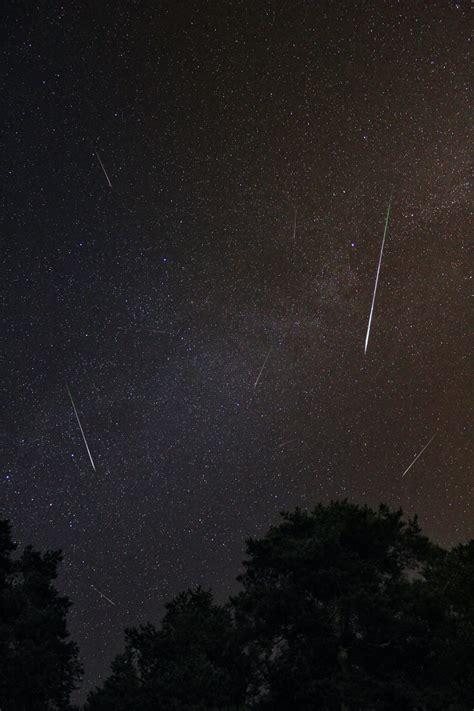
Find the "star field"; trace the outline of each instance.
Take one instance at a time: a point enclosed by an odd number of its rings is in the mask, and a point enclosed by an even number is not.
[[[467,306],[471,282],[468,255],[471,180],[469,2],[402,3],[398,2],[169,2],[61,4],[55,0],[44,5],[9,3],[3,25],[3,196],[2,290],[5,418],[0,477],[0,515],[10,519],[18,543],[64,550],[59,586],[74,601],[68,623],[86,666],[84,690],[99,682],[122,645],[123,627],[159,619],[165,602],[188,585],[212,586],[219,599],[234,591],[245,537],[263,534],[281,510],[341,497],[375,506],[381,501],[419,515],[425,532],[447,547],[473,537]],[[394,193],[367,355],[364,344],[387,205]],[[65,384],[69,384],[97,470],[93,472]],[[405,469],[434,433],[435,439],[403,479]]]

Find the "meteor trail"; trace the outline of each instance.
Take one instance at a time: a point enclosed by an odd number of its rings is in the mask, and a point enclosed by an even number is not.
[[[66,382],[66,386],[69,397],[80,429],[89,458],[94,472],[96,472],[96,468],[89,448],[85,435],[84,431],[81,424],[75,404],[72,395],[71,391],[68,384]]]
[[[298,438],[295,438],[285,441],[279,445],[278,446],[279,449],[281,449],[287,445],[298,440],[296,439]]]
[[[109,187],[112,188],[112,185],[110,180],[103,163],[98,152],[96,148],[94,148],[94,151],[96,155],[108,183]]]
[[[296,233],[297,215],[297,210],[295,209],[294,221],[293,230],[293,240],[297,239],[296,238]]]
[[[427,443],[416,456],[409,466],[407,468],[402,475],[403,478],[405,475],[411,468],[427,448],[431,443],[437,434],[435,433]]]
[[[263,364],[260,370],[257,378],[254,385],[254,388],[256,388],[260,379],[267,362],[272,349],[273,348],[270,348],[267,354]]]
[[[93,585],[91,583],[91,587],[102,597],[111,604],[115,606],[116,606],[116,603],[113,601],[103,593],[97,588]]]
[[[379,276],[381,265],[384,246],[388,225],[390,213],[392,198],[392,194],[390,198],[386,216],[384,232],[383,237],[379,259],[376,276],[375,284],[372,301],[369,318],[367,332],[365,342],[364,354],[366,354],[367,350],[370,332],[371,324],[374,308]]]

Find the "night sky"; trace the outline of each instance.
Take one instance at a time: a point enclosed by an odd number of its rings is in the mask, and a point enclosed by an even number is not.
[[[123,627],[160,619],[165,601],[191,585],[212,586],[219,601],[235,591],[245,536],[262,535],[282,510],[342,497],[375,506],[382,501],[419,516],[424,531],[446,547],[474,537],[469,414],[468,244],[471,182],[469,2],[231,0],[57,3],[5,2],[2,21],[2,294],[3,410],[0,515],[11,520],[18,544],[64,550],[65,559],[57,586],[74,601],[68,624],[86,665],[85,690],[103,679],[113,656],[123,648]],[[364,347],[388,203],[393,196],[367,353]],[[93,470],[67,390],[69,386],[97,471]],[[434,435],[430,444],[404,477],[405,470]]]

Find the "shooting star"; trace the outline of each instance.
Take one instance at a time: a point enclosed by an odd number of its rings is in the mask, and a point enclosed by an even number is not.
[[[295,209],[294,221],[293,230],[293,240],[297,239],[296,238],[296,234],[297,218],[297,210]]]
[[[402,475],[403,478],[406,474],[420,457],[423,453],[428,447],[436,436],[436,432],[427,443],[416,456],[409,466],[407,468]]]
[[[380,271],[384,246],[388,227],[392,198],[392,194],[390,198],[386,216],[384,232],[383,237],[379,259],[376,276],[375,284],[372,301],[369,318],[367,332],[365,342],[364,354],[366,354],[367,350],[371,326],[371,323],[373,314]]]
[[[273,348],[270,348],[267,354],[263,364],[260,370],[257,378],[254,385],[254,389],[256,388],[258,384],[262,374],[267,362],[272,349]]]
[[[282,449],[283,448],[289,444],[294,442],[297,441],[298,438],[295,438],[288,440],[278,445],[278,449]]]
[[[118,605],[108,597],[97,588],[93,585],[91,583],[91,587],[103,598],[111,604],[115,606]]]
[[[89,458],[94,472],[96,472],[96,468],[85,436],[85,434],[81,424],[75,404],[72,395],[71,391],[68,384],[66,383],[67,392],[68,392],[75,415],[80,429]]]
[[[101,159],[97,149],[94,147],[94,151],[102,169],[107,181],[110,188],[112,188],[112,185],[103,163]]]

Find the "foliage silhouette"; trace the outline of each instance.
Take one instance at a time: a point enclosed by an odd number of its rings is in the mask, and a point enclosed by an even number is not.
[[[471,709],[474,696],[474,621],[473,606],[474,542],[446,551],[430,542],[421,532],[416,518],[404,522],[402,513],[381,505],[377,511],[343,501],[317,506],[310,512],[299,510],[282,514],[283,520],[260,539],[248,539],[240,592],[224,608],[213,604],[211,594],[199,589],[183,593],[170,603],[160,631],[151,626],[127,631],[125,655],[117,658],[111,678],[90,696],[86,711],[95,711],[167,708],[171,710],[226,709],[357,711],[383,710],[418,711]]]
[[[185,709],[196,711],[224,709],[237,711],[245,693],[246,683],[246,658],[239,650],[229,608],[214,605],[211,592],[197,588],[180,594],[169,604],[159,631],[150,625],[126,631],[126,652],[115,660],[112,675],[106,682],[103,688],[91,693],[86,706],[87,711],[100,711],[111,708],[121,711],[166,709],[170,711]]]
[[[67,598],[59,596],[51,582],[57,577],[57,567],[62,559],[60,551],[40,553],[33,550],[31,546],[27,546],[19,558],[13,560],[12,555],[16,547],[11,540],[11,528],[8,521],[0,521],[0,710],[5,711],[62,711],[70,709],[69,697],[81,675],[82,670],[78,660],[78,649],[75,643],[69,640],[66,622],[66,614],[71,604]]]
[[[472,708],[474,689],[472,671],[474,667],[473,634],[472,543],[447,553],[422,536],[416,519],[404,523],[401,511],[392,512],[383,504],[377,512],[342,501],[317,506],[310,514],[299,510],[283,514],[284,522],[271,529],[262,540],[248,540],[244,574],[239,579],[245,589],[233,599],[236,623],[249,654],[255,661],[247,699],[250,709],[287,709],[296,704],[298,709],[425,709]],[[442,583],[447,577],[451,580],[451,587]]]
[[[474,540],[447,551],[429,541],[421,532],[417,519],[405,521],[401,513],[381,504],[377,511],[341,500],[306,511],[283,512],[281,522],[259,539],[248,539],[240,590],[225,606],[214,603],[212,593],[199,587],[182,593],[169,603],[159,629],[150,624],[125,631],[125,651],[116,657],[104,685],[90,692],[83,711],[257,711],[297,709],[301,711],[471,711],[474,700]],[[28,546],[19,559],[11,559],[14,548],[8,522],[0,522],[0,710],[5,711],[70,711],[69,696],[80,675],[76,644],[68,640],[65,616],[70,602],[59,596],[51,584],[62,556],[58,552],[36,553]]]

